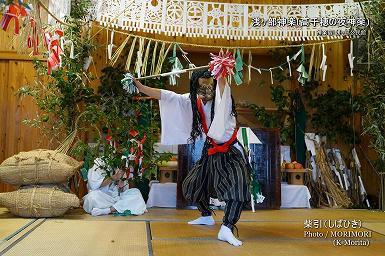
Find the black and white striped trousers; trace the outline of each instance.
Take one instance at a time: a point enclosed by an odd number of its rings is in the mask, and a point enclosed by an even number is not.
[[[209,208],[208,206],[210,197],[217,198],[221,201],[226,201],[224,223],[230,226],[234,225],[239,219],[244,202],[250,201],[250,193],[249,191],[251,167],[242,154],[234,145],[230,145],[228,153],[218,153],[208,156],[207,151],[210,145],[207,141],[202,152],[202,157],[194,166],[190,171],[184,181],[182,187],[185,198],[196,203],[203,214],[208,214]]]
[[[223,224],[224,225],[228,227],[232,230],[234,226],[238,221],[240,218],[241,213],[244,205],[244,202],[236,201],[232,200],[228,200],[225,207],[224,211]],[[198,210],[201,212],[202,216],[211,216],[211,210],[209,207],[209,203],[205,201],[201,201],[197,203]]]

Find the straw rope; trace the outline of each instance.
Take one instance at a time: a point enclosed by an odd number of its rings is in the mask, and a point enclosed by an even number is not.
[[[317,154],[316,161],[317,167],[321,173],[321,182],[325,185],[323,189],[324,192],[329,199],[333,200],[333,202],[329,202],[329,207],[341,207],[346,208],[351,207],[352,203],[350,199],[338,186],[334,181],[333,175],[331,170],[327,162],[326,157],[325,150],[322,146],[316,145],[316,156]]]
[[[67,154],[73,142],[76,137],[78,130],[78,124],[81,117],[87,113],[87,111],[84,111],[78,116],[75,122],[75,126],[73,131],[70,133],[68,135],[64,140],[61,145],[59,145],[57,149],[55,151],[62,153]]]
[[[319,45],[326,44],[330,44],[343,42],[352,40],[350,38],[340,39],[333,40],[319,41],[312,43],[289,44],[286,44],[274,46],[233,46],[215,45],[217,44],[209,45],[197,44],[191,43],[177,42],[174,40],[166,40],[156,39],[151,37],[136,35],[132,33],[125,32],[117,30],[113,30],[117,33],[129,36],[151,40],[155,42],[166,43],[172,44],[177,43],[181,45],[204,48],[217,49],[223,48],[226,49],[264,49],[287,48],[295,48],[305,46]],[[94,33],[94,36],[101,32],[104,29],[108,29],[110,28],[96,24],[92,25],[103,29]]]

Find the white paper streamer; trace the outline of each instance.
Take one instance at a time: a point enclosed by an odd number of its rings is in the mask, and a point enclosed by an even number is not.
[[[322,79],[322,81],[325,81],[326,77],[326,72],[328,67],[326,63],[327,57],[325,53],[325,46],[326,45],[322,44],[322,50],[323,54],[321,63],[320,68],[323,72]]]
[[[129,167],[128,162],[128,157],[127,157],[123,155],[122,156],[121,158],[122,160],[125,159],[125,167],[128,168]]]
[[[269,68],[271,79],[271,84],[274,84],[273,77],[272,69],[270,68]]]
[[[64,46],[65,42],[64,37],[61,37],[60,40],[60,46],[63,51],[64,51]],[[62,66],[63,63],[61,54],[59,54],[59,67],[63,67]]]
[[[300,50],[294,55],[292,59],[295,60],[296,60],[301,53],[302,53],[302,49]]]
[[[189,70],[191,68],[195,68],[196,66],[194,64],[190,63],[188,66]],[[191,79],[192,73],[194,71],[189,71],[189,79]]]
[[[83,70],[86,71],[87,71],[93,59],[93,58],[94,57],[90,56],[86,58],[83,66]]]
[[[74,43],[70,40],[65,40],[64,45],[70,45],[70,53],[69,57],[70,59],[74,59],[75,58],[74,53]]]
[[[112,27],[120,27],[125,30],[164,34],[170,36],[178,36],[182,34],[188,38],[202,37],[207,38],[219,38],[253,40],[289,40],[293,41],[308,40],[320,40],[329,36],[325,35],[316,35],[315,31],[325,28],[318,22],[311,26],[301,26],[300,28],[287,24],[278,29],[267,29],[268,26],[261,25],[254,26],[256,13],[263,19],[270,20],[270,18],[282,19],[295,19],[295,23],[301,20],[310,20],[314,17],[318,18],[333,19],[345,17],[351,17],[353,13],[355,18],[364,18],[363,13],[358,2],[341,3],[315,4],[305,0],[303,4],[262,4],[257,1],[239,1],[235,5],[232,0],[225,4],[220,1],[199,1],[161,0],[155,1],[133,0],[93,0],[97,2],[96,19],[101,25],[108,25]],[[338,22],[328,25],[328,30],[333,31],[340,30],[345,31]],[[234,25],[232,20],[238,20]],[[62,2],[50,0],[50,2]],[[244,5],[243,2],[251,2]]]
[[[126,73],[125,75],[124,73],[124,77],[121,81],[124,90],[128,92],[127,93],[131,95],[137,93],[139,93],[139,91],[134,82],[134,78],[132,74],[130,73]]]
[[[292,76],[291,66],[290,61],[290,57],[288,56],[286,57],[289,70],[289,75]]]
[[[348,54],[348,58],[351,71],[351,76],[353,76],[354,61],[355,57],[353,55],[353,40],[351,40],[350,43],[350,53]]]
[[[110,43],[108,44],[107,49],[108,59],[111,60],[112,56],[112,51],[114,46],[115,48],[115,45],[113,43],[114,34],[114,30],[112,30],[110,39]]]

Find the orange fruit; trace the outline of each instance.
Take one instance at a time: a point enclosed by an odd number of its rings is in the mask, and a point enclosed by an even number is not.
[[[286,169],[294,169],[294,164],[292,163],[286,163],[285,166]]]

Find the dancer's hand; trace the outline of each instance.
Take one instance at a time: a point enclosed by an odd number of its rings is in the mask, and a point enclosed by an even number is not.
[[[115,175],[114,173],[111,177],[112,180],[117,181],[121,179],[123,175],[123,171],[119,169],[117,169],[115,173]]]
[[[160,89],[154,88],[149,87],[144,85],[140,82],[134,78],[133,80],[134,80],[135,85],[141,93],[143,93],[147,95],[156,99],[160,100],[161,96],[161,92]]]

